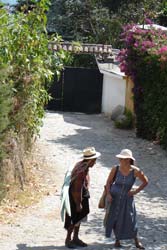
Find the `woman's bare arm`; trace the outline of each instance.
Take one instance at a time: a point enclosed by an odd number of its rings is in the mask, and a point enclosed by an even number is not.
[[[134,190],[133,191],[129,191],[129,195],[134,195],[138,193],[145,188],[145,185],[146,187],[148,183],[148,179],[147,177],[139,168],[135,168],[135,177],[136,177],[141,181],[141,185]]]
[[[107,179],[106,186],[105,185],[108,200],[111,201],[112,201],[112,197],[110,191],[111,184],[113,183],[114,178],[116,171],[116,167],[115,166],[113,167],[112,168]]]

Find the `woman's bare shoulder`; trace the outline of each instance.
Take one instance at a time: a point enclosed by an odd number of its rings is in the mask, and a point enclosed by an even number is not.
[[[116,169],[117,166],[115,165],[113,165],[110,170],[109,173],[109,175],[111,175],[115,173]]]
[[[131,167],[135,172],[139,172],[140,170],[140,168],[134,165],[131,165]]]
[[[116,171],[117,167],[118,167],[120,166],[114,165],[111,167],[111,171],[114,172]]]

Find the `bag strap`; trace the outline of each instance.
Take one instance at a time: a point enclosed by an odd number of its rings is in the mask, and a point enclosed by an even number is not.
[[[112,183],[111,186],[113,184],[116,178],[117,173],[119,168],[119,165],[117,165],[115,171]],[[104,190],[106,190],[106,184],[104,187]]]
[[[119,167],[119,165],[117,165],[116,168],[115,173],[113,179],[113,183],[115,181],[116,177]]]

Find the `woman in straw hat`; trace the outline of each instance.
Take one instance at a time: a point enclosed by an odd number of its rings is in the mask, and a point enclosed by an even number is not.
[[[148,183],[148,179],[141,170],[134,165],[135,158],[134,158],[130,149],[124,149],[116,156],[119,160],[118,172],[117,167],[113,167],[108,177],[106,185],[108,203],[110,204],[108,213],[107,218],[105,221],[105,231],[106,237],[111,237],[112,230],[113,231],[116,239],[115,243],[115,247],[121,247],[120,240],[134,239],[136,247],[140,249],[144,249],[143,245],[142,245],[138,239],[137,234],[138,228],[137,230],[136,211],[133,196],[140,192]],[[137,177],[141,182],[140,186],[135,189],[131,189]]]
[[[71,248],[75,248],[76,246],[85,247],[87,246],[87,244],[81,240],[79,239],[79,235],[80,223],[85,219],[89,212],[89,197],[90,199],[88,187],[89,189],[89,168],[93,167],[96,162],[96,160],[100,155],[100,153],[96,151],[94,147],[89,147],[85,149],[84,148],[81,161],[78,162],[74,167],[71,174],[71,179],[69,189],[70,213],[70,214],[66,212],[65,218],[65,222],[64,226],[67,231],[67,234],[65,242],[66,247]],[[72,239],[72,235],[73,233],[73,237]]]

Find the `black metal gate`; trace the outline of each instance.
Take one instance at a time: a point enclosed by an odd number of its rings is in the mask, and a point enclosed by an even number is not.
[[[51,95],[53,99],[49,103],[47,108],[50,110],[61,111],[77,112],[90,113],[101,113],[102,89],[102,83],[103,77],[101,73],[100,73],[98,69],[74,68],[66,68],[62,73],[61,77],[59,81],[55,81],[50,90]]]

